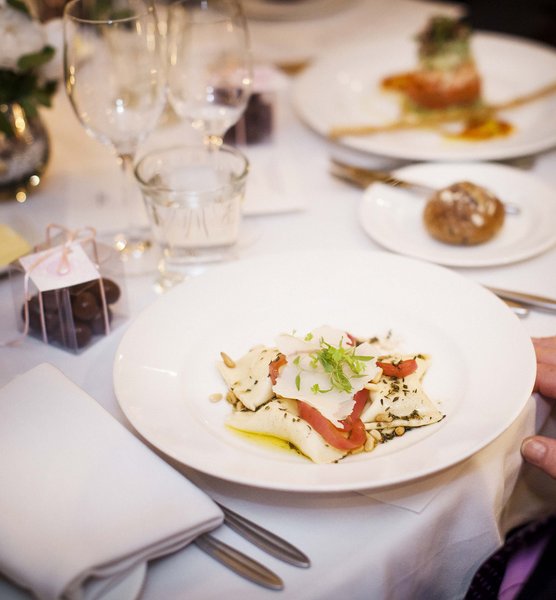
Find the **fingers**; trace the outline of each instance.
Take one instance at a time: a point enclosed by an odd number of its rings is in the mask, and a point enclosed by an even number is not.
[[[556,399],[556,336],[550,336],[552,337],[532,338],[535,350],[537,362],[537,373],[533,391],[539,392],[545,397]]]
[[[533,342],[538,363],[544,363],[556,365],[556,336],[549,338],[533,338]]]
[[[556,399],[556,365],[538,363],[535,383],[534,387],[534,391],[538,392],[548,398]]]
[[[541,469],[551,477],[556,479],[556,439],[547,438],[542,436],[534,436],[525,439],[522,444],[521,449],[521,453],[524,459]]]
[[[544,346],[549,346],[556,347],[556,334],[555,336],[539,337],[533,337],[532,340],[535,345]]]

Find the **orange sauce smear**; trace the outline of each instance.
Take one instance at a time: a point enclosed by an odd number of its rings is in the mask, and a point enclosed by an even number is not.
[[[509,123],[500,119],[492,118],[480,121],[470,121],[466,123],[461,131],[456,133],[449,133],[443,134],[448,138],[453,139],[471,141],[482,141],[496,138],[509,136],[514,131],[514,127]]]
[[[385,90],[399,92],[403,92],[408,89],[411,84],[413,76],[412,72],[407,72],[385,77],[381,82],[381,87]]]
[[[442,132],[443,136],[450,139],[468,141],[472,142],[489,140],[495,138],[506,137],[512,134],[515,130],[511,123],[494,117],[483,119],[470,119],[464,125],[461,131],[453,133]],[[412,86],[414,73],[413,71],[409,71],[396,74],[383,78],[380,85],[383,90],[391,92],[395,92],[403,94]],[[406,108],[402,108],[404,112],[409,110]]]

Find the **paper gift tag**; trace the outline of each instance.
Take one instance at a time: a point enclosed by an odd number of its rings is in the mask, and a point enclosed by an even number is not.
[[[79,242],[74,242],[68,245],[61,245],[20,258],[20,263],[39,292],[69,287],[99,278],[99,272],[93,263],[86,254]]]

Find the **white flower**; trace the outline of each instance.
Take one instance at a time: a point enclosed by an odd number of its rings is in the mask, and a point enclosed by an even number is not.
[[[54,56],[50,61],[41,66],[40,71],[42,78],[50,80],[61,80],[63,77],[63,24],[62,19],[58,18],[44,23],[43,28],[46,40],[46,44],[54,48],[55,51]]]
[[[0,0],[0,44],[0,68],[17,71],[17,62],[22,55],[38,52],[46,45],[46,37],[40,23],[32,19],[21,11],[14,9],[5,2],[5,0]]]

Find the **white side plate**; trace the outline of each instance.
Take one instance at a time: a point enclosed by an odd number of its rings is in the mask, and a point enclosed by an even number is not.
[[[533,175],[504,165],[474,163],[432,163],[405,167],[394,172],[399,178],[440,188],[455,182],[467,180],[490,189],[503,201],[516,205],[521,211],[519,215],[507,215],[502,229],[491,241],[475,246],[460,246],[445,244],[435,240],[427,232],[423,224],[422,215],[426,200],[424,196],[380,184],[374,184],[365,191],[359,212],[361,225],[370,237],[385,248],[406,255],[453,267],[482,267],[509,264],[535,256],[551,248],[556,242],[556,191]]]

